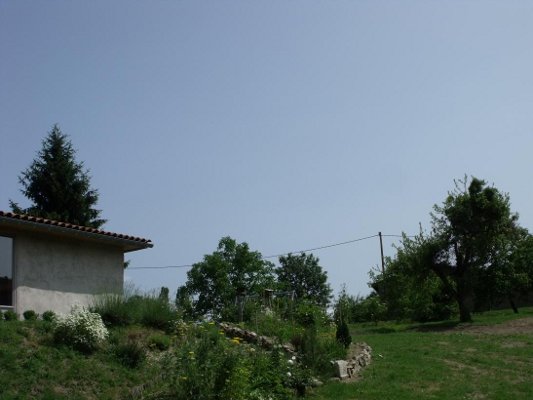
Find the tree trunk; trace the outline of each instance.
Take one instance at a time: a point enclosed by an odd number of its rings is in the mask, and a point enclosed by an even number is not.
[[[508,298],[510,305],[512,308],[514,313],[517,314],[519,313],[518,309],[514,301],[512,296],[509,295]]]
[[[471,297],[467,290],[462,283],[458,283],[457,288],[457,300],[459,308],[460,322],[472,322],[471,311]]]

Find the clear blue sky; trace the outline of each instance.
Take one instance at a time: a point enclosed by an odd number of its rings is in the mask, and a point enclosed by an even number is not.
[[[155,248],[130,254],[132,268],[194,263],[215,249],[220,238],[229,235],[266,255],[340,242],[378,233],[416,233],[420,222],[427,229],[432,205],[443,201],[454,180],[467,173],[485,179],[511,196],[512,209],[519,212],[522,226],[533,230],[533,159],[533,3],[529,1],[387,1],[143,1],[0,1],[0,209],[8,211],[10,198],[27,207],[16,176],[30,164],[51,126],[58,122],[78,150],[77,156],[91,171],[92,185],[99,190],[106,230],[148,237],[154,241]],[[378,239],[374,239],[316,252],[336,293],[344,282],[351,293],[367,294],[368,270],[380,262]],[[126,278],[145,289],[167,286],[172,290],[184,283],[186,269],[174,270],[127,270]],[[393,255],[392,239],[385,240],[385,255]]]

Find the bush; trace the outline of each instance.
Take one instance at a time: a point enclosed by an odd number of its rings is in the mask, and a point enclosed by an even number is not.
[[[134,295],[129,297],[113,294],[108,294],[97,297],[90,311],[100,314],[104,323],[108,326],[127,326],[137,323],[149,327],[165,330],[170,330],[176,317],[176,313],[165,299],[159,297],[148,295]]]
[[[57,318],[56,314],[52,311],[48,310],[50,311],[45,311],[42,315],[43,322],[44,321],[49,322],[53,322]]]
[[[303,365],[311,370],[312,372],[321,376],[329,376],[331,372],[331,367],[330,360],[343,359],[346,357],[346,351],[343,345],[338,342],[335,338],[335,334],[331,330],[319,332],[316,327],[310,326],[305,329],[304,333],[295,337],[292,342],[296,349],[301,355]]]
[[[352,341],[348,326],[344,320],[341,320],[337,325],[336,336],[336,340],[340,343],[346,348],[348,348]]]
[[[14,311],[10,310],[8,310],[3,313],[3,316],[6,321],[14,321],[18,320],[18,316],[17,315]]]
[[[164,335],[156,334],[158,335],[152,335],[149,339],[149,345],[151,348],[155,348],[161,351],[167,350],[170,346],[171,342],[170,338],[168,336]]]
[[[314,326],[323,326],[327,325],[330,321],[328,317],[324,308],[316,305],[310,302],[302,301],[297,304],[293,317],[296,322],[305,327]]]
[[[144,348],[140,342],[135,340],[129,340],[125,343],[121,344],[117,344],[114,350],[114,353],[117,359],[124,365],[130,368],[136,368],[142,364],[146,358],[146,352]]]
[[[287,370],[287,362],[277,351],[265,352],[242,343],[236,339],[228,340],[214,325],[203,324],[190,329],[189,339],[176,349],[174,355],[166,358],[167,365],[163,368],[167,375],[162,378],[168,385],[164,398],[189,398],[197,400],[257,400],[261,399],[286,400],[290,398],[290,389],[284,386]]]
[[[140,322],[143,326],[169,331],[173,328],[174,322],[177,318],[176,312],[172,309],[170,304],[166,301],[159,298],[149,296],[145,296],[140,300],[140,309],[141,313]]]
[[[32,310],[28,310],[23,313],[24,320],[29,321],[35,320],[38,318],[38,314],[34,311]]]
[[[133,302],[130,298],[129,302],[124,296],[115,294],[105,294],[103,295],[97,296],[93,305],[90,309],[93,312],[99,314],[104,322],[108,326],[125,326],[134,323],[137,318],[138,311],[136,307],[133,307]]]
[[[87,310],[81,309],[75,309],[68,315],[58,319],[55,323],[54,336],[54,340],[58,343],[69,345],[78,350],[85,352],[92,352],[107,338],[108,332],[99,314],[93,313]]]

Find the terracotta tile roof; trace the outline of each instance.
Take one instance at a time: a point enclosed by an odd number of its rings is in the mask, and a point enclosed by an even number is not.
[[[74,231],[79,231],[119,239],[136,242],[147,247],[152,247],[151,240],[133,236],[105,231],[90,227],[82,226],[64,222],[23,214],[16,214],[16,213],[0,211],[0,216],[9,219],[31,222],[32,223],[68,229],[72,229]]]

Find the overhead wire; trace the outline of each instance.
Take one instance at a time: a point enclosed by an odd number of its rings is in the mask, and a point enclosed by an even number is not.
[[[380,235],[376,234],[374,235],[368,236],[346,241],[317,247],[303,250],[292,251],[273,255],[265,256],[261,258],[263,259],[277,258],[291,254],[296,254],[319,250],[353,243],[377,237]],[[145,269],[161,269],[184,268],[191,268],[194,264],[185,264],[181,265],[158,266],[148,267],[129,267],[128,270]],[[403,235],[384,235],[383,233],[382,237],[403,237]],[[413,237],[415,236],[410,236],[406,235],[406,237]]]

